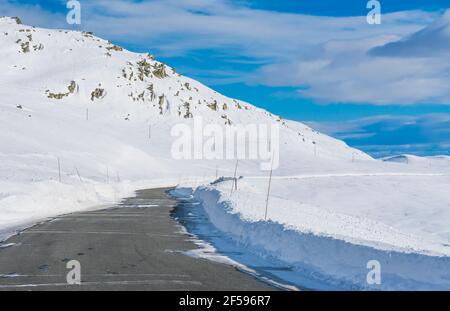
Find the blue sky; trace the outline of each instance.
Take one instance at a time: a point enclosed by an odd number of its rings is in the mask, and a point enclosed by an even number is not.
[[[434,154],[448,154],[450,143],[449,121],[450,117],[450,13],[450,1],[438,0],[381,0],[382,25],[370,25],[366,23],[367,0],[323,0],[319,1],[307,0],[163,0],[143,1],[121,0],[82,0],[82,24],[76,28],[90,31],[134,51],[151,52],[159,59],[175,67],[177,71],[194,78],[229,96],[245,100],[287,118],[306,122],[376,156],[407,152],[421,155]],[[57,0],[0,0],[0,15],[19,15],[25,23],[45,27],[69,28],[65,22],[66,2]]]

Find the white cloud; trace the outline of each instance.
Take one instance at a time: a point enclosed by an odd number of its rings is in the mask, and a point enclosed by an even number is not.
[[[425,103],[450,104],[450,35],[450,10],[429,26],[403,38],[390,35],[371,36],[346,40],[335,40],[323,43],[314,56],[310,57],[299,56],[296,60],[268,65],[261,69],[255,80],[273,86],[302,86],[306,88],[300,91],[301,95],[325,102],[388,104],[408,104]]]
[[[126,42],[148,41],[150,46],[154,44],[164,53],[180,54],[197,49],[223,48],[232,49],[233,54],[275,59],[285,59],[307,51],[313,46],[319,45],[330,40],[342,40],[376,36],[387,32],[399,36],[416,31],[432,18],[433,14],[420,12],[388,14],[385,18],[387,26],[373,27],[367,24],[365,17],[325,17],[267,11],[254,9],[225,0],[158,0],[137,2],[129,0],[98,0],[94,1],[82,1],[82,27],[114,40]],[[59,27],[65,23],[65,14],[51,14],[35,6],[23,6],[7,0],[0,0],[0,14],[6,15],[17,14],[22,16],[25,22],[38,25]]]
[[[385,45],[375,48],[370,51],[370,55],[379,56],[406,57],[418,57],[449,56],[450,52],[450,9],[443,16],[427,27],[401,40],[389,43]]]
[[[65,15],[48,11],[44,9],[38,5],[34,4],[19,4],[13,1],[9,0],[0,0],[0,16],[9,16],[20,17],[22,21],[30,25],[44,26],[51,28],[68,28],[68,25],[66,24]]]
[[[98,0],[94,1],[82,1],[82,28],[113,41],[146,48],[164,56],[184,56],[195,50],[216,49],[233,58],[243,58],[269,64],[255,74],[230,71],[224,74],[224,79],[215,83],[240,82],[259,83],[274,86],[292,86],[302,88],[301,95],[325,102],[365,102],[377,104],[429,102],[445,102],[449,100],[448,81],[448,63],[447,59],[373,57],[367,54],[371,49],[397,41],[419,30],[436,18],[436,14],[417,11],[392,13],[383,15],[383,24],[378,26],[368,25],[363,10],[360,17],[331,17],[303,15],[260,10],[225,0],[164,0],[142,1],[120,0]],[[19,5],[7,0],[0,0],[0,15],[20,15],[26,23],[49,27],[67,27],[64,14],[48,12],[37,6]]]

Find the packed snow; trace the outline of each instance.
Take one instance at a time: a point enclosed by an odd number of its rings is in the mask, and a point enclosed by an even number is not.
[[[331,283],[361,287],[362,268],[366,272],[366,259],[379,259],[383,266],[392,256],[396,258],[395,265],[385,267],[391,277],[381,288],[441,288],[449,283],[450,213],[450,161],[447,157],[431,158],[416,158],[408,155],[378,161],[338,140],[322,134],[301,123],[286,120],[244,102],[223,96],[196,81],[180,75],[172,68],[156,60],[152,55],[133,53],[89,33],[42,29],[23,25],[16,19],[0,17],[0,241],[19,229],[53,216],[112,204],[142,188],[182,185],[195,190],[195,197],[201,201],[213,224],[223,232],[262,256],[268,255],[295,265]],[[280,128],[280,166],[274,171],[267,222],[264,218],[268,171],[261,171],[259,160],[176,160],[171,151],[174,139],[170,132],[178,123],[193,127],[196,117],[202,117],[204,122],[218,125],[223,128],[241,124],[278,124]],[[231,181],[226,181],[204,187],[219,176],[232,176],[238,163],[238,190],[231,193]],[[407,273],[412,273],[412,279],[404,281]]]

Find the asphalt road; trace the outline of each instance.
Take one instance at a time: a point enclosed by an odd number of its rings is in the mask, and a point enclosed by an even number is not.
[[[182,233],[174,220],[170,216],[170,212],[177,203],[165,195],[166,188],[138,191],[136,198],[127,199],[118,206],[104,210],[71,214],[58,217],[24,231],[4,242],[0,246],[0,290],[230,290],[273,290],[274,288],[231,266],[187,256],[182,252],[198,248],[186,234]],[[79,260],[81,267],[81,285],[68,285],[66,279],[70,270],[66,266],[70,260]]]

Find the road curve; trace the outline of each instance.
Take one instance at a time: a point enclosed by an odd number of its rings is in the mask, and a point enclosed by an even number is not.
[[[230,290],[273,290],[274,288],[231,266],[187,256],[182,252],[198,248],[179,228],[169,214],[178,202],[165,196],[167,189],[138,190],[136,197],[127,199],[117,206],[104,210],[71,214],[58,217],[28,229],[0,244],[0,290]],[[70,260],[78,260],[81,265],[81,285],[68,285],[66,280],[69,270],[65,267]]]

